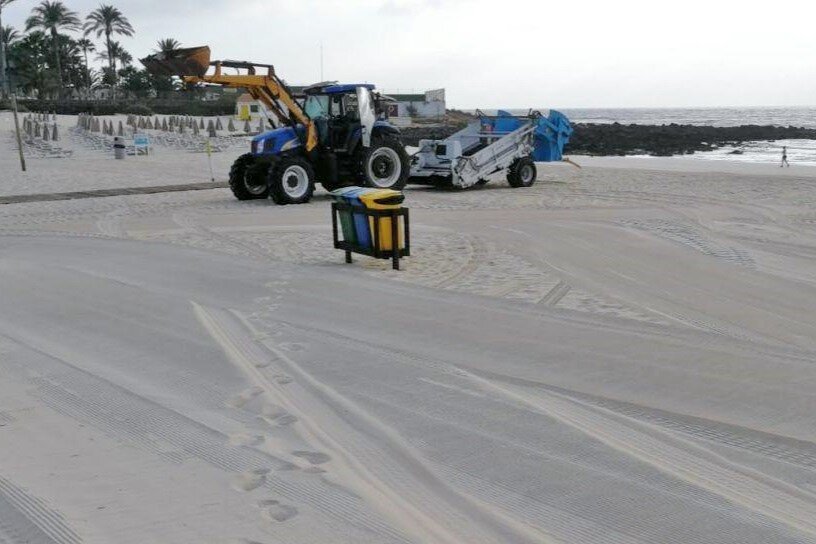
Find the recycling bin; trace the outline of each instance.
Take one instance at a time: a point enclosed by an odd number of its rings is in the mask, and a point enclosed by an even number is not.
[[[379,235],[379,239],[374,241],[381,251],[391,251],[395,249],[399,250],[404,247],[402,228],[397,218],[385,217],[369,217],[371,236]],[[358,197],[366,208],[376,210],[384,210],[399,209],[405,198],[404,194],[398,191],[387,189],[376,189],[359,194]],[[398,247],[393,249],[392,232],[392,220],[397,222],[397,233]],[[378,223],[376,231],[374,224],[376,220]]]

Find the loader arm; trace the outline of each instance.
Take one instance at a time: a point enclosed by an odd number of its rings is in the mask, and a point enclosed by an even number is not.
[[[217,61],[212,63],[215,68],[215,73],[211,75],[195,76],[183,76],[183,82],[190,84],[206,83],[220,85],[225,87],[246,89],[249,94],[262,103],[268,110],[272,112],[281,123],[288,126],[302,124],[306,130],[306,138],[305,147],[307,152],[312,151],[318,144],[317,130],[314,123],[305,113],[303,109],[290,93],[286,86],[276,75],[272,66],[230,61]],[[222,72],[222,67],[229,67],[248,70],[248,74],[229,75]],[[260,75],[256,74],[256,67],[268,68],[267,75]]]

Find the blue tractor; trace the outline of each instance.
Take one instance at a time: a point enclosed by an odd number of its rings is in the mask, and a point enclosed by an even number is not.
[[[299,101],[277,75],[272,65],[241,61],[210,61],[210,47],[198,47],[155,54],[141,60],[151,74],[178,75],[187,85],[214,84],[245,90],[262,104],[276,128],[254,137],[250,152],[238,158],[231,168],[229,182],[234,195],[240,200],[263,199],[270,197],[278,204],[297,204],[307,202],[311,199],[317,180],[329,191],[347,185],[363,185],[379,188],[402,189],[410,173],[410,162],[402,143],[399,129],[378,117],[380,97],[371,84],[319,84],[304,90],[305,99]],[[225,74],[223,68],[237,69],[238,74]],[[211,66],[215,67],[215,74],[207,74]]]
[[[378,119],[379,97],[371,84],[325,84],[307,88],[304,92],[303,111],[314,126],[317,143],[311,151],[307,150],[308,139],[308,125],[297,123],[260,134],[252,139],[251,152],[237,159],[230,173],[230,185],[236,197],[242,200],[271,197],[277,204],[293,204],[307,202],[311,199],[316,179],[329,191],[347,185],[363,185],[376,188],[403,189],[410,171],[410,162],[401,140],[400,130],[386,121]]]

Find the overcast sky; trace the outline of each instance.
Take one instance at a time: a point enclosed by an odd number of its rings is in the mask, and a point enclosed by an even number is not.
[[[635,107],[816,105],[816,2],[619,0],[615,1],[469,0],[108,0],[126,13],[138,34],[120,41],[137,58],[151,52],[159,38],[173,37],[187,46],[211,45],[214,58],[243,59],[275,64],[279,74],[291,84],[310,84],[320,79],[320,46],[323,42],[325,79],[372,82],[389,92],[446,88],[450,107],[472,108],[511,107]],[[18,0],[4,10],[4,23],[21,28],[35,0]],[[65,5],[85,16],[99,1],[64,0]]]

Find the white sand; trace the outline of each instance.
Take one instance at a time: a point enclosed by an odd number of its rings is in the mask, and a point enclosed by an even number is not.
[[[589,167],[667,171],[676,172],[687,172],[737,174],[755,176],[784,177],[816,177],[816,166],[798,164],[794,162],[792,166],[783,168],[776,164],[754,163],[724,160],[715,160],[705,157],[704,153],[689,156],[677,157],[594,157],[576,156],[572,159],[579,164]]]
[[[361,256],[350,266],[329,246],[328,198],[321,191],[310,205],[277,207],[265,202],[237,203],[226,190],[0,205],[0,542],[67,543],[487,542],[650,543],[816,543],[816,215],[816,178],[811,170],[748,169],[699,160],[577,159],[585,169],[542,164],[538,185],[516,191],[500,181],[467,193],[410,187],[414,250],[401,273]],[[202,181],[193,166],[165,173],[162,163],[197,160],[195,154],[164,152],[147,174],[111,160],[32,160],[34,172],[60,172],[61,178],[41,177],[48,191]],[[110,176],[89,179],[86,171],[112,167]],[[32,188],[13,180],[0,195]],[[0,148],[2,165],[14,163],[10,147]]]
[[[76,116],[58,116],[58,126],[61,139],[57,142],[48,142],[51,146],[74,153],[72,157],[63,159],[41,158],[27,153],[27,173],[21,172],[13,130],[13,116],[8,112],[0,112],[0,168],[3,173],[0,183],[0,196],[23,194],[60,192],[115,188],[206,182],[212,180],[207,155],[201,152],[187,152],[161,144],[157,137],[168,134],[153,130],[143,131],[153,138],[153,153],[148,156],[130,156],[123,160],[115,161],[112,151],[93,148],[88,140],[72,132],[76,125]],[[235,146],[225,151],[212,153],[213,170],[218,181],[225,181],[230,166],[237,154],[249,149],[249,140],[235,133]],[[121,120],[125,124],[127,116],[103,116],[98,119],[114,123],[115,128]],[[226,137],[229,131],[219,131],[219,136]],[[97,138],[106,138],[100,134],[95,134]],[[222,117],[225,128],[227,117]],[[242,124],[236,121],[237,127],[242,128]],[[189,129],[186,139],[192,136]]]

